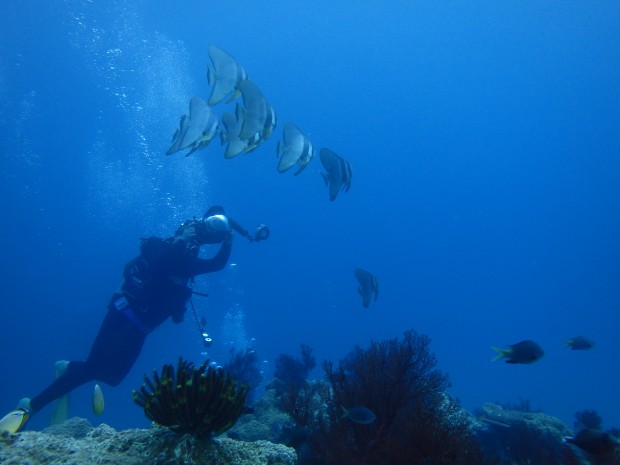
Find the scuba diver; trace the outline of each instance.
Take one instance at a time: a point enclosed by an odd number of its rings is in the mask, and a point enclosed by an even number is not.
[[[121,287],[112,297],[107,307],[107,312],[86,361],[56,361],[57,379],[34,398],[22,398],[16,408],[0,420],[0,432],[14,433],[21,429],[29,417],[51,402],[64,396],[76,388],[90,381],[100,381],[112,386],[118,385],[126,376],[138,358],[147,335],[170,317],[175,324],[183,320],[187,303],[192,295],[192,284],[195,276],[221,270],[225,267],[230,255],[234,231],[251,241],[256,242],[269,238],[269,229],[264,225],[259,225],[253,235],[225,214],[223,207],[213,206],[202,217],[185,221],[177,230],[174,236],[166,239],[155,237],[141,239],[140,254],[125,265]],[[219,243],[221,248],[212,259],[198,258],[201,245]],[[206,345],[210,345],[211,340],[193,312]]]

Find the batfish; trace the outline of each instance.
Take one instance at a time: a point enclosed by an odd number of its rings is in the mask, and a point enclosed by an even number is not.
[[[293,175],[299,175],[314,157],[314,149],[309,139],[293,124],[289,122],[285,124],[283,131],[283,143],[278,142],[277,153],[279,160],[277,168],[280,173],[284,173],[296,164],[300,165],[299,169]]]
[[[242,122],[239,122],[232,113],[227,113],[227,112],[222,115],[222,123],[223,129],[220,134],[222,144],[227,143],[227,147],[224,156],[227,158],[232,158],[248,150],[249,145],[256,143],[255,139],[248,141],[241,140],[239,137]]]
[[[240,95],[238,85],[240,81],[247,79],[247,74],[241,65],[229,53],[214,45],[208,46],[208,53],[214,68],[208,68],[208,83],[214,87],[208,100],[209,105],[216,105],[230,95],[228,102],[232,101]]]
[[[373,294],[374,292],[374,301],[376,302],[378,297],[378,293],[379,287],[378,281],[376,277],[370,273],[362,269],[358,268],[355,271],[355,275],[360,285],[358,288],[358,293],[362,296],[363,302],[363,307],[368,308]]]
[[[348,192],[351,185],[352,170],[349,162],[344,159],[329,149],[323,147],[320,151],[320,159],[322,164],[326,171],[321,173],[325,182],[328,187],[330,200],[334,201],[341,190]]]
[[[244,106],[237,105],[236,110],[237,120],[241,122],[241,128],[239,134],[240,140],[250,140],[258,134],[259,143],[268,139],[277,123],[275,111],[273,109],[256,85],[250,80],[246,79],[239,83],[239,89],[241,92]]]
[[[180,126],[173,136],[172,145],[165,154],[168,155],[187,148],[192,148],[187,156],[200,149],[205,148],[215,136],[218,131],[219,126],[217,116],[208,104],[204,100],[196,96],[190,100],[190,114],[181,116]]]

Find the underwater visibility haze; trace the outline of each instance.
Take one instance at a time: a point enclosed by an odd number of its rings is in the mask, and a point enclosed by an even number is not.
[[[320,361],[342,359],[354,346],[399,337],[410,328],[429,336],[440,369],[450,375],[450,392],[469,411],[486,403],[524,400],[571,425],[576,410],[598,410],[606,427],[619,426],[620,280],[620,6],[615,2],[360,1],[265,2],[181,0],[174,2],[72,0],[47,2],[9,0],[0,4],[0,195],[3,207],[0,336],[3,351],[0,411],[10,411],[21,397],[35,395],[53,379],[56,360],[84,360],[121,278],[124,264],[139,253],[140,237],[172,235],[180,224],[218,204],[247,230],[268,224],[270,238],[253,243],[236,234],[227,268],[197,279],[193,302],[214,343],[205,347],[190,308],[179,325],[168,321],[150,335],[134,368],[118,387],[102,386],[106,408],[98,418],[91,411],[92,382],[72,392],[69,412],[121,429],[151,424],[130,396],[148,372],[183,357],[199,366],[206,357],[224,365],[231,351],[256,350],[266,382],[272,377],[278,353],[297,354],[301,343],[312,347],[319,366],[309,376],[321,378]],[[246,86],[235,101],[210,102],[210,45],[233,55],[260,92]],[[215,132],[213,114],[229,113],[232,139],[245,132],[253,134],[231,157]],[[523,351],[492,363],[498,352],[523,341],[535,341],[535,355]],[[27,423],[30,430],[49,425],[50,406]],[[239,101],[245,124],[269,123],[251,130],[232,117]],[[195,140],[178,151],[188,133]],[[216,246],[206,246],[206,257],[215,254]],[[289,143],[282,134],[292,124]]]

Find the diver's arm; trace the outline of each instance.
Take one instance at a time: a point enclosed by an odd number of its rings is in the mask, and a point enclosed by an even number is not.
[[[249,239],[251,241],[253,240],[252,236],[249,233],[249,232],[233,219],[229,217],[228,216],[228,221],[231,227],[231,229],[235,231],[242,236]]]
[[[233,238],[232,234],[228,234],[224,239],[218,252],[212,259],[203,259],[197,258],[193,260],[189,266],[190,267],[189,272],[191,276],[194,276],[206,273],[217,271],[224,269],[231,253],[232,243]]]

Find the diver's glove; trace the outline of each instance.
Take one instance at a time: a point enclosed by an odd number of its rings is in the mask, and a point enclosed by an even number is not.
[[[197,232],[195,226],[190,225],[184,228],[181,234],[178,238],[178,240],[182,240],[183,241],[187,244],[192,244],[196,242],[197,236]]]

